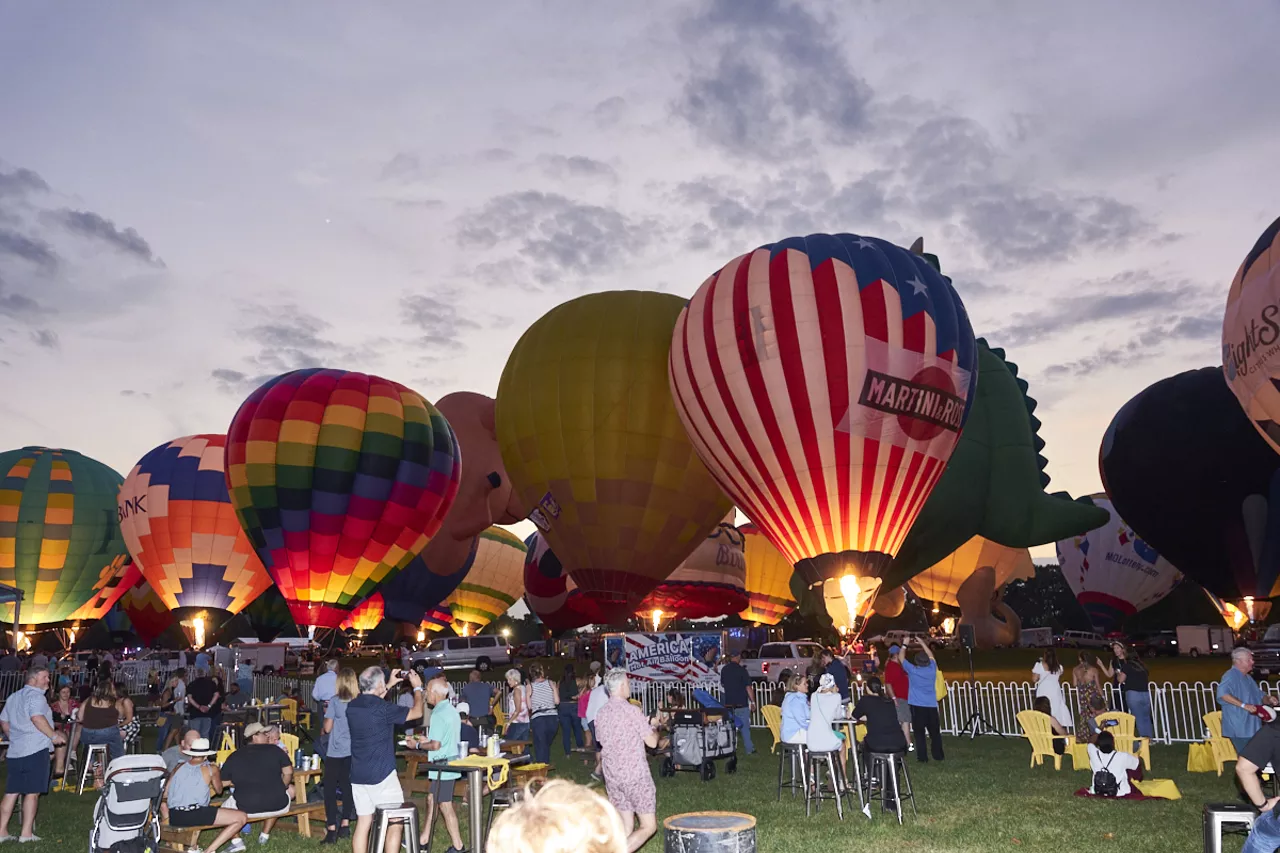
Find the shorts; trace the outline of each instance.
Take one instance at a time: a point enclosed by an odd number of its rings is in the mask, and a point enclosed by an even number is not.
[[[912,721],[911,716],[910,707],[906,699],[896,698],[895,703],[898,722],[910,724]]]
[[[452,800],[454,796],[455,787],[458,780],[454,779],[447,780],[443,779],[432,779],[430,782],[430,794],[434,797],[437,802],[447,802]]]
[[[251,811],[243,806],[237,804],[234,794],[228,797],[223,803],[223,807],[231,809],[238,809],[245,812],[251,818],[257,818],[274,817],[286,814],[292,806],[292,792],[288,789],[286,789],[287,800],[285,805],[281,808],[273,810],[261,811]]]
[[[48,794],[49,788],[51,761],[51,753],[47,749],[19,758],[9,758],[7,762],[8,775],[5,793],[18,795],[27,794]]]
[[[358,816],[372,816],[379,805],[402,805],[405,800],[399,777],[394,771],[381,781],[375,784],[351,784],[351,791],[353,803]]]
[[[186,809],[169,809],[169,824],[174,827],[214,826],[219,808],[211,805]]]

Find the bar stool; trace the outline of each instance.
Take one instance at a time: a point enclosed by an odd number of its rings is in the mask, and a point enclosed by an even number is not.
[[[877,799],[883,805],[887,803],[886,797],[891,783],[896,813],[900,826],[903,822],[902,798],[908,798],[911,802],[914,817],[919,818],[906,766],[905,752],[883,753],[872,752],[868,754],[867,795],[864,804],[870,813],[870,804]],[[875,796],[872,790],[872,782],[879,775],[879,796]],[[901,772],[903,784],[899,785],[898,771]]]
[[[407,837],[402,836],[402,843],[407,841],[409,853],[420,853],[417,807],[410,801],[399,805],[384,804],[377,807],[375,812],[373,829],[374,835],[370,853],[384,853],[387,830],[392,823],[404,823],[403,833],[408,833]]]
[[[1257,810],[1250,805],[1239,803],[1228,803],[1224,804],[1205,804],[1203,814],[1204,853],[1222,853],[1222,838],[1225,828],[1229,825],[1233,825],[1232,831],[1239,831],[1235,826],[1242,826],[1246,831],[1251,830],[1258,815]]]
[[[94,744],[90,745],[80,744],[86,748],[86,752],[78,787],[77,795],[82,795],[87,779],[92,772],[95,754],[103,763],[104,776],[108,757],[108,748],[106,744]]]
[[[516,787],[505,787],[494,790],[490,793],[490,805],[486,821],[484,837],[487,845],[488,833],[492,826],[496,810],[509,808],[524,798],[523,789]],[[434,828],[434,816],[439,813],[439,803],[437,803],[433,816],[433,824],[432,831]]]
[[[810,802],[816,802],[815,811],[820,811],[821,801],[831,799],[835,801],[839,818],[843,821],[843,796],[841,775],[837,768],[837,750],[818,751],[808,750],[809,785],[806,789],[806,817],[810,816]],[[827,778],[825,786],[821,777],[825,770]]]
[[[850,747],[850,766],[846,767],[846,787],[852,785],[858,796],[860,808],[865,808],[866,804],[863,794],[863,777],[861,767],[861,759],[859,758],[860,744],[855,740]],[[852,806],[852,796],[849,802]]]
[[[780,801],[781,793],[784,789],[791,791],[793,799],[797,790],[803,793],[807,792],[807,776],[805,764],[807,759],[804,744],[780,742],[776,745],[780,748],[779,754],[777,800]],[[789,763],[789,775],[783,776]]]

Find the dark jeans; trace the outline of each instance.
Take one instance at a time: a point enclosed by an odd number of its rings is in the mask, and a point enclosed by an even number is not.
[[[559,720],[556,714],[548,714],[543,716],[534,718],[531,722],[534,762],[541,763],[550,763],[550,747],[559,728]]]
[[[345,757],[328,757],[323,764],[323,774],[326,818],[327,827],[338,827],[340,819],[350,822],[354,815],[354,805],[350,780],[351,756]],[[338,796],[341,789],[342,805],[342,813],[339,817]]]
[[[939,711],[936,707],[926,707],[910,705],[914,739],[918,761],[928,761],[925,749],[926,745],[926,732],[931,748],[931,752],[933,760],[944,760],[944,754],[941,740]]]
[[[108,748],[108,763],[124,754],[124,746],[119,727],[112,726],[104,729],[96,729],[82,728],[79,742],[84,745],[101,745],[105,744]]]
[[[569,755],[571,751],[571,736],[577,748],[581,749],[584,744],[581,719],[577,716],[577,701],[560,703],[558,707],[559,724],[561,729],[565,756]]]

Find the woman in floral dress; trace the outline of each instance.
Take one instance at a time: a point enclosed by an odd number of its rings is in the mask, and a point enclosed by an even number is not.
[[[1079,662],[1073,671],[1073,679],[1077,691],[1080,710],[1079,723],[1076,728],[1076,740],[1081,743],[1093,743],[1096,736],[1096,725],[1094,721],[1097,714],[1106,710],[1105,698],[1102,685],[1100,672],[1093,654],[1089,652],[1080,652]]]

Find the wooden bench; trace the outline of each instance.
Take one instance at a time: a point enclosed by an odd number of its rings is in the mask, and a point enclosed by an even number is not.
[[[160,850],[172,853],[183,853],[190,848],[198,846],[198,838],[201,832],[222,829],[211,825],[192,827],[174,827],[163,823],[160,828],[161,840]],[[315,803],[295,803],[288,812],[277,816],[280,821],[290,818],[296,819],[296,830],[301,837],[312,838],[310,820],[314,813],[323,821],[324,802]],[[252,817],[248,820],[249,825],[266,821],[268,817]],[[292,826],[278,823],[275,829],[293,830]]]

